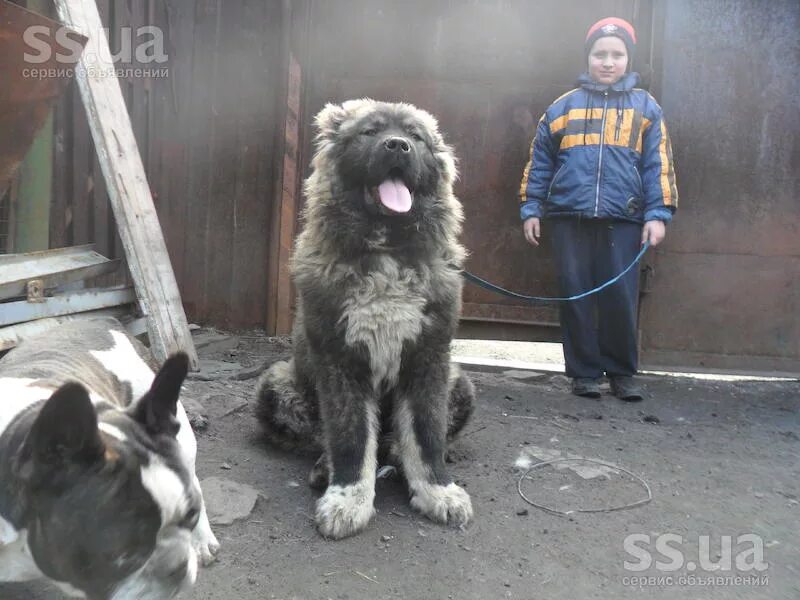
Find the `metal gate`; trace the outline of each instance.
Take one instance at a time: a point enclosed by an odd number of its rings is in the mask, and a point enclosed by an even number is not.
[[[468,268],[502,286],[539,295],[557,294],[547,238],[538,250],[525,244],[518,216],[517,191],[535,123],[552,99],[569,90],[584,64],[581,42],[589,23],[613,14],[633,21],[639,39],[634,69],[653,72],[651,91],[663,105],[672,136],[681,206],[664,245],[647,254],[643,268],[640,325],[643,367],[699,368],[800,373],[800,203],[800,155],[798,151],[800,79],[797,50],[800,8],[796,0],[775,0],[765,12],[763,1],[543,0],[236,0],[183,4],[100,0],[101,12],[114,24],[154,23],[169,33],[171,78],[160,81],[123,82],[186,308],[197,319],[225,327],[267,326],[269,332],[288,332],[293,296],[286,267],[301,201],[299,184],[310,159],[311,117],[327,102],[364,96],[412,102],[434,113],[460,160],[459,196],[467,214],[463,240],[470,252]],[[116,248],[101,179],[94,177],[85,124],[68,103],[61,103],[55,167],[56,190],[51,217],[51,245],[93,241]],[[491,339],[559,340],[556,306],[525,304],[466,286],[461,335]],[[251,277],[252,264],[266,265],[264,277]]]
[[[460,176],[455,190],[465,208],[464,242],[469,251],[468,269],[505,287],[530,289],[541,295],[555,295],[556,287],[547,240],[537,251],[524,242],[518,215],[517,192],[536,122],[551,100],[571,89],[583,66],[582,41],[587,25],[608,14],[618,14],[634,21],[643,20],[649,30],[649,16],[641,12],[641,3],[612,1],[572,3],[492,0],[463,2],[445,0],[404,2],[348,0],[335,2],[313,1],[306,85],[308,114],[312,114],[327,102],[365,96],[381,99],[409,101],[432,112],[458,155]],[[559,339],[557,308],[548,305],[530,306],[468,285],[464,294],[462,335],[498,338]]]
[[[643,366],[800,372],[798,276],[800,272],[797,190],[797,111],[791,109],[800,79],[796,59],[797,3],[779,2],[765,15],[757,0],[739,3],[623,1],[550,2],[513,0],[413,1],[313,0],[311,4],[304,61],[304,122],[327,102],[361,97],[412,102],[432,112],[458,155],[461,175],[456,191],[466,210],[464,242],[470,252],[468,269],[505,287],[539,295],[557,295],[547,238],[538,250],[524,243],[517,208],[517,191],[535,124],[551,100],[570,89],[583,66],[581,42],[589,23],[612,14],[632,20],[638,36],[635,70],[654,73],[652,91],[663,104],[671,132],[682,204],[665,244],[647,256],[643,269],[640,326]],[[559,340],[557,308],[550,305],[527,305],[468,285],[465,289],[461,335],[495,339]],[[738,24],[747,31],[756,54],[748,74],[725,71],[743,60],[727,30]],[[751,85],[747,99],[730,86],[732,77],[741,86]],[[310,154],[310,132],[305,128],[303,165]],[[786,61],[794,61],[779,82],[775,71]],[[720,43],[732,47],[727,54],[719,52]]]
[[[654,93],[662,104],[670,126],[681,202],[675,223],[669,228],[667,242],[648,258],[640,320],[643,360],[648,366],[800,374],[800,149],[797,143],[800,127],[797,99],[800,95],[800,58],[797,51],[800,26],[800,4],[794,0],[770,2],[768,11],[761,0],[725,1],[672,0],[658,4],[655,67],[660,75]]]

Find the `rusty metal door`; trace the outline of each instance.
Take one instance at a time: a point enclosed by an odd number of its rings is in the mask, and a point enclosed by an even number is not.
[[[502,286],[543,295],[557,295],[547,239],[537,251],[525,243],[518,214],[518,189],[536,122],[552,100],[570,89],[583,68],[582,39],[589,24],[611,13],[649,24],[649,16],[641,11],[642,2],[605,0],[579,3],[488,0],[479,1],[411,0],[406,2],[350,0],[329,1],[313,1],[306,72],[306,115],[312,115],[327,102],[367,96],[379,99],[411,102],[432,112],[458,155],[460,176],[456,191],[465,208],[464,242],[469,251],[468,269]],[[462,335],[475,337],[555,340],[559,338],[557,308],[549,305],[535,306],[501,297],[474,286],[465,287]]]
[[[640,316],[642,359],[648,366],[800,374],[800,113],[797,109],[800,96],[800,56],[798,52],[800,5],[796,0],[770,2],[768,11],[761,0],[724,1],[672,0],[657,4],[656,22],[664,29],[656,35],[656,94],[669,121],[680,195],[680,207],[665,244],[649,256]]]
[[[517,190],[537,119],[553,99],[570,89],[584,67],[581,41],[589,24],[611,14],[632,20],[639,38],[634,69],[645,72],[655,56],[654,94],[662,100],[672,133],[682,205],[664,246],[647,256],[641,310],[643,366],[780,369],[798,371],[798,294],[797,175],[796,115],[789,103],[798,99],[796,54],[791,53],[792,33],[797,31],[796,2],[780,2],[778,14],[756,15],[758,0],[732,5],[721,0],[696,7],[693,2],[655,3],[651,0],[566,2],[522,0],[312,1],[304,69],[304,122],[327,102],[359,97],[409,101],[432,112],[458,155],[461,175],[456,191],[464,205],[466,217],[463,240],[470,252],[467,268],[501,286],[536,295],[558,295],[545,223],[541,248],[534,249],[525,243],[518,214]],[[469,285],[465,289],[461,335],[491,339],[560,340],[556,305],[528,305]],[[756,98],[726,104],[723,112],[714,103],[715,94],[736,95],[721,77],[705,90],[703,81],[683,78],[683,74],[713,74],[719,68],[714,46],[736,19],[763,24],[748,34],[761,49],[762,66],[752,72],[753,91],[769,87],[770,108],[782,109],[782,117],[760,115]],[[776,166],[778,178],[767,185],[750,158],[755,152]],[[780,52],[796,61],[782,84],[767,78],[781,62]],[[770,49],[764,27],[777,25],[782,45]],[[310,155],[310,130],[305,127],[304,165]],[[782,154],[762,139],[764,131],[780,144]],[[687,39],[697,44],[695,50],[676,52]],[[731,18],[716,21],[714,7]],[[729,61],[740,60],[732,50]]]

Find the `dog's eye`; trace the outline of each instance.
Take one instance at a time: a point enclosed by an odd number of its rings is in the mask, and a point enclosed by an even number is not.
[[[375,136],[378,132],[377,128],[366,128],[368,129],[364,129],[361,131],[361,135],[368,136]]]
[[[193,530],[197,524],[199,520],[199,511],[195,508],[190,508],[181,520],[178,525],[179,527],[184,528],[189,530]]]
[[[423,141],[423,138],[420,134],[416,132],[413,132],[409,135],[416,141]]]

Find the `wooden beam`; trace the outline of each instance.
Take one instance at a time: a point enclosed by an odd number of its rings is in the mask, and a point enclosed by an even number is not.
[[[45,290],[92,278],[116,271],[120,265],[120,260],[110,260],[95,252],[93,245],[86,245],[20,254],[0,255],[0,300],[26,295],[27,282],[34,280],[42,280]]]
[[[295,225],[299,203],[297,196],[298,185],[301,169],[298,164],[300,153],[300,133],[299,124],[301,103],[300,99],[302,74],[300,64],[290,51],[289,58],[289,79],[285,131],[284,155],[280,212],[279,257],[279,270],[277,280],[277,296],[276,335],[290,334],[293,320],[292,307],[294,292],[288,266],[292,253],[295,234]]]
[[[134,303],[136,298],[133,288],[123,288],[95,289],[43,298],[34,302],[30,301],[20,301],[4,303],[0,320],[0,327],[46,318],[62,316]]]
[[[304,29],[308,19],[309,4],[283,0],[281,7],[281,51],[283,72],[279,96],[281,104],[279,108],[280,119],[274,147],[275,190],[271,216],[272,224],[269,252],[267,313],[266,318],[267,330],[270,335],[290,334],[293,320],[293,305],[295,294],[288,268],[292,252],[298,210],[301,204],[300,192],[303,169],[303,137],[301,133],[303,114],[303,82],[302,55],[294,51],[294,45],[305,46]]]
[[[76,69],[76,79],[90,126],[116,222],[141,309],[148,322],[148,333],[152,351],[159,362],[178,350],[188,352],[192,368],[196,369],[198,362],[176,281],[157,216],[129,116],[116,75],[100,17],[94,0],[55,0],[59,17],[66,25],[88,36],[89,40]]]

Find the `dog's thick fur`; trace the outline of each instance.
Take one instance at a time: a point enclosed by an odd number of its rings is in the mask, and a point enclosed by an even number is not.
[[[361,531],[372,518],[377,457],[381,447],[398,460],[409,486],[412,506],[435,521],[461,526],[473,518],[470,496],[452,481],[445,467],[446,443],[462,429],[473,411],[474,390],[471,382],[450,363],[450,343],[458,322],[462,284],[460,272],[466,252],[458,242],[463,215],[452,188],[456,172],[454,158],[431,115],[408,104],[391,104],[366,99],[326,106],[316,117],[318,133],[312,173],[305,183],[304,229],[297,239],[290,269],[300,297],[293,334],[293,360],[274,364],[258,381],[259,416],[270,442],[287,447],[321,447],[323,454],[309,477],[312,485],[328,488],[317,503],[316,520],[320,533],[336,539]],[[383,191],[387,185],[400,191],[387,200]],[[391,200],[404,195],[411,205]]]

